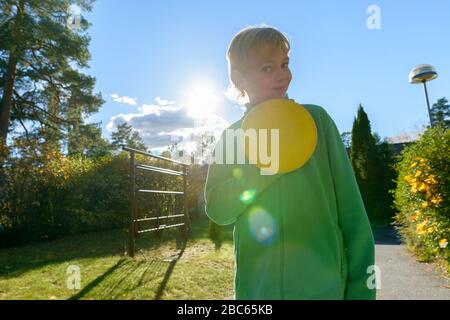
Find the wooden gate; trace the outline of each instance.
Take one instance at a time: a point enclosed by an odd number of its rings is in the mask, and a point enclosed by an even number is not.
[[[136,238],[139,234],[171,228],[180,228],[183,239],[187,240],[187,222],[188,222],[186,190],[187,180],[187,170],[188,164],[163,157],[154,155],[146,152],[127,147],[124,147],[123,150],[128,151],[130,155],[130,211],[128,249],[128,255],[133,258],[135,254],[135,242]],[[170,213],[166,216],[162,216],[143,218],[137,217],[138,197],[139,194],[153,194],[151,193],[174,195],[182,198],[181,212]],[[140,189],[136,182],[136,170],[151,171],[166,175],[183,176],[183,191],[165,190],[154,190]],[[138,164],[136,161],[136,154],[140,154],[145,156],[154,158],[181,166],[181,171],[158,167],[145,164]],[[148,221],[155,221],[157,225],[148,229],[140,229],[138,224]]]

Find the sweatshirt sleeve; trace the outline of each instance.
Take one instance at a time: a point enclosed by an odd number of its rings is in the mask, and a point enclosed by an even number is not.
[[[335,123],[324,109],[324,116],[328,153],[328,157],[333,180],[337,206],[339,223],[342,231],[347,255],[347,283],[345,295],[345,299],[376,299],[376,288],[369,289],[368,282],[371,288],[374,284],[373,266],[368,272],[368,267],[375,265],[375,252],[373,235],[370,224],[351,164],[337,127]]]
[[[209,166],[207,176],[204,192],[205,202],[205,211],[209,218],[219,225],[226,225],[234,223],[238,218],[258,196],[278,178],[281,174],[265,175],[261,175],[259,168],[251,164],[221,164],[212,162]],[[223,146],[224,133],[221,137],[215,148],[214,153],[217,148]],[[223,157],[226,159],[225,152]]]

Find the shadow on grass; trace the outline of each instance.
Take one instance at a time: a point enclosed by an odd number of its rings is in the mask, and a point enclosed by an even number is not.
[[[152,287],[158,286],[154,299],[159,301],[164,293],[165,289],[177,262],[181,257],[186,248],[187,242],[181,240],[177,242],[177,250],[179,251],[176,256],[171,258],[168,266],[167,260],[157,259],[148,259],[143,255],[139,256],[134,259],[126,258],[120,260],[101,275],[94,279],[79,292],[68,300],[75,300],[94,297],[96,299],[118,299],[129,298],[128,294],[140,289],[146,291],[139,296],[144,296],[150,292]],[[151,283],[156,281],[162,277],[160,284]]]
[[[173,259],[170,262],[169,266],[166,271],[164,277],[157,290],[154,300],[161,300],[161,298],[163,294],[171,275],[176,264],[181,257],[185,250],[186,246],[186,242],[182,242],[181,249],[181,250],[178,255],[178,256]]]
[[[94,258],[115,255],[119,256],[124,254],[124,247],[126,243],[126,235],[120,229],[100,232],[90,233],[47,242],[43,242],[12,248],[4,249],[0,250],[0,277],[5,278],[11,278],[20,276],[28,271],[43,268],[53,264],[57,264],[67,262],[73,262],[79,259]]]
[[[103,274],[90,283],[85,287],[78,293],[70,298],[69,300],[76,300],[80,299],[97,286],[109,276],[113,273],[123,265],[127,263],[125,259],[120,259],[115,265],[110,268]]]
[[[53,264],[58,264],[66,262],[72,263],[79,259],[98,258],[108,256],[116,256],[125,258],[125,249],[127,246],[127,233],[122,230],[111,230],[74,236],[62,239],[52,241],[26,245],[21,247],[8,248],[0,250],[0,277],[5,279],[18,277],[29,271],[46,267]],[[171,241],[178,237],[177,230],[173,232],[167,232],[157,241],[151,236],[146,236],[138,240],[138,249],[144,250],[151,250],[160,245],[166,242]],[[189,233],[188,239],[193,240],[207,237],[207,220],[199,218],[191,222],[191,229]],[[123,263],[116,268],[124,268]]]
[[[212,239],[210,237],[209,239],[214,243],[215,249],[216,252],[220,251],[221,248],[224,242],[223,237],[224,236],[220,235]]]

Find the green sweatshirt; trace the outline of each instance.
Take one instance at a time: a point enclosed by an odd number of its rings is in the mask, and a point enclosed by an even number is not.
[[[206,212],[210,219],[220,225],[234,224],[235,282],[235,299],[375,299],[377,290],[372,289],[374,274],[368,271],[368,267],[374,265],[374,241],[370,225],[349,159],[335,123],[322,107],[315,105],[302,105],[310,112],[317,126],[318,141],[313,154],[306,164],[294,171],[282,174],[261,175],[259,168],[251,164],[221,164],[213,163],[209,165],[204,194]],[[241,126],[243,118],[228,127],[235,130]],[[225,142],[225,130],[220,139]]]

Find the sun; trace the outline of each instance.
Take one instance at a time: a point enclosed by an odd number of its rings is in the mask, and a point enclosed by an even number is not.
[[[188,93],[187,104],[188,111],[191,117],[198,119],[203,119],[207,118],[216,110],[218,102],[218,95],[216,91],[210,86],[204,85],[194,85]]]

